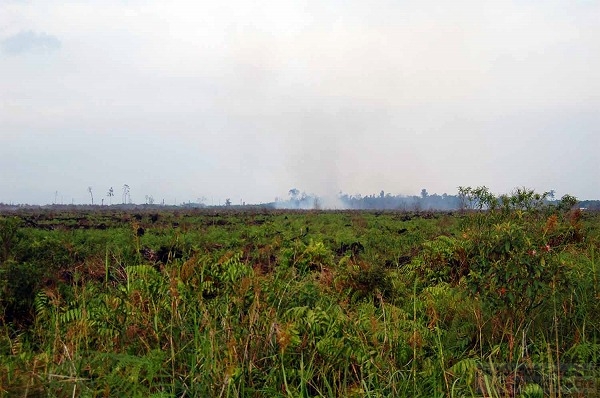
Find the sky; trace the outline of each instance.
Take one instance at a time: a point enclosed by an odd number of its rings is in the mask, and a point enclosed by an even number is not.
[[[123,184],[128,184],[132,201],[143,204],[147,195],[167,204],[203,200],[207,204],[267,202],[286,197],[291,188],[326,196],[344,193],[418,195],[424,187],[430,193],[456,194],[458,186],[487,186],[493,193],[507,193],[518,187],[574,195],[581,199],[600,199],[600,1],[585,0],[511,1],[372,0],[241,1],[69,0],[0,0],[0,202],[37,204],[62,203],[91,203],[90,186],[96,203],[121,202]],[[116,196],[106,196],[112,186]]]

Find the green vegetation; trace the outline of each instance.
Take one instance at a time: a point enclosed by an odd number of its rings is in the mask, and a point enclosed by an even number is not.
[[[85,213],[19,212],[0,216],[0,396],[70,396],[359,397],[446,396],[459,397],[581,397],[599,394],[600,312],[599,288],[600,214],[573,209],[574,197],[550,205],[545,195],[524,189],[497,199],[484,188],[460,188],[465,210],[457,213],[403,212],[237,211],[196,210],[128,213],[99,210]]]

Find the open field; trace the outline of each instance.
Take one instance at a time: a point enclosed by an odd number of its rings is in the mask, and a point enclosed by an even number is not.
[[[0,215],[0,393],[9,396],[241,396],[260,397],[365,396],[582,397],[600,394],[600,261],[600,213],[532,203],[514,203],[498,210],[445,213],[410,212],[310,211],[144,210],[114,211],[107,207],[85,212],[19,211]]]

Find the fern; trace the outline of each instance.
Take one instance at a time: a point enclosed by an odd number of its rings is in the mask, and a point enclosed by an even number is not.
[[[76,308],[71,308],[65,311],[61,314],[60,313],[59,319],[62,324],[67,324],[72,322],[78,320],[82,319],[82,309],[79,307],[74,307]]]
[[[34,301],[34,305],[37,321],[41,323],[49,321],[51,315],[50,300],[48,296],[45,291],[41,290],[36,294]]]

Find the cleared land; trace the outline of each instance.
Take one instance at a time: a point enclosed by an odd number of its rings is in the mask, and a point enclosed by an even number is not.
[[[18,396],[417,396],[572,396],[599,394],[600,328],[599,287],[600,213],[536,204],[516,203],[493,211],[452,213],[271,211],[257,209],[250,211],[200,210],[174,211],[143,210],[113,211],[107,208],[91,211],[18,211],[0,215],[0,393]]]

